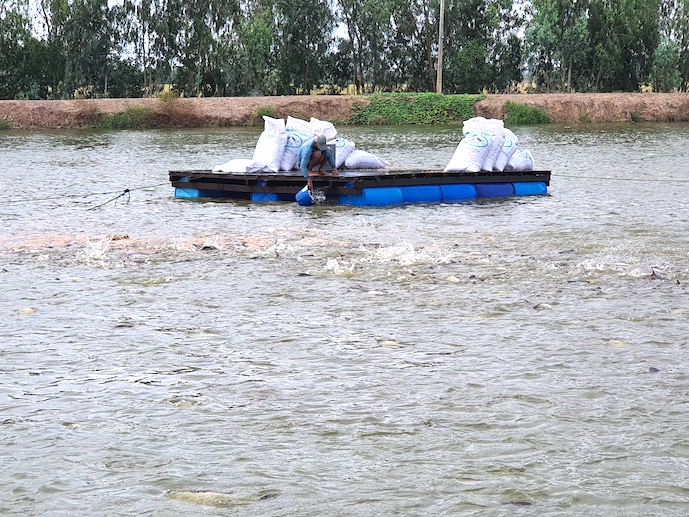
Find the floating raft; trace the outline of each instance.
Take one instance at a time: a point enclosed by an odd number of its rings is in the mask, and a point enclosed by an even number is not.
[[[325,197],[325,203],[361,206],[380,206],[413,203],[461,202],[478,198],[485,198],[547,194],[551,171],[457,172],[400,169],[358,170],[340,169],[340,176],[321,176],[313,178],[314,189]],[[224,198],[257,201],[299,201],[299,204],[311,204],[303,201],[306,181],[299,171],[268,173],[217,173],[207,170],[169,171],[170,180],[178,198]]]

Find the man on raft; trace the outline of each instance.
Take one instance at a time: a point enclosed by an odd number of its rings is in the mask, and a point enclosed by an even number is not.
[[[324,134],[319,134],[308,140],[301,146],[298,152],[297,162],[301,172],[307,180],[309,190],[313,195],[313,184],[312,177],[321,176],[328,174],[324,171],[324,167],[327,161],[333,169],[331,175],[338,177],[339,173],[335,164],[335,159],[326,142],[326,138]]]

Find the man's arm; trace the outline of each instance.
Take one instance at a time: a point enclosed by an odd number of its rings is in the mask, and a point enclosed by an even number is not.
[[[310,159],[310,153],[305,149],[300,149],[298,156],[298,162],[299,168],[302,174],[306,177],[308,177],[308,166]]]
[[[331,167],[335,170],[336,170],[336,166],[335,159],[332,152],[331,152],[329,147],[327,147],[325,151],[323,151]]]

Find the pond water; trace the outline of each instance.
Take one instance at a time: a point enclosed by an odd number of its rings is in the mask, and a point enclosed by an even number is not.
[[[553,170],[549,195],[448,204],[389,207],[299,206],[295,203],[212,202],[175,199],[167,170],[209,168],[233,158],[251,158],[260,128],[104,132],[90,131],[3,132],[0,216],[0,376],[0,514],[5,515],[583,515],[686,515],[689,510],[689,440],[686,434],[689,387],[689,210],[689,124],[626,124],[512,128],[541,169]],[[341,127],[340,134],[399,167],[443,168],[461,137],[461,127]]]

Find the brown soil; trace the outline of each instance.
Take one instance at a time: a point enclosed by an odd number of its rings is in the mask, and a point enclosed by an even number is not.
[[[508,101],[544,108],[554,123],[625,122],[632,120],[654,122],[670,122],[689,121],[689,93],[612,93],[610,94],[533,94],[491,95],[475,104],[475,115],[491,118],[505,119],[506,115],[504,104]]]
[[[262,123],[255,113],[263,108],[273,108],[276,117],[285,118],[289,115],[304,119],[314,118],[343,122],[349,119],[354,102],[366,105],[368,98],[359,96],[286,96],[282,97],[189,98],[164,101],[157,99],[113,99],[58,101],[0,101],[0,120],[6,120],[13,129],[62,129],[92,126],[105,114],[123,113],[127,107],[142,107],[151,110],[156,124],[162,127],[201,127],[250,125]],[[505,119],[506,115],[504,105],[507,100],[540,107],[546,110],[554,123],[601,122],[622,122],[634,119],[653,122],[678,121],[689,121],[689,93],[623,93],[619,94],[536,94],[490,95],[475,105],[475,115],[491,118]]]

